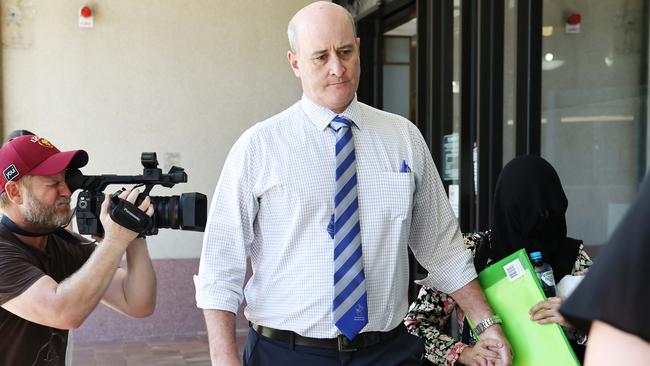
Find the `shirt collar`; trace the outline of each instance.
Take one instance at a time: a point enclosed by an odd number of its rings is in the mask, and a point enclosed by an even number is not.
[[[330,110],[315,103],[303,94],[300,103],[301,108],[317,128],[322,131],[326,129],[335,116],[339,115],[352,121],[355,126],[360,129],[363,125],[361,111],[356,95],[346,110],[339,114],[337,114]]]

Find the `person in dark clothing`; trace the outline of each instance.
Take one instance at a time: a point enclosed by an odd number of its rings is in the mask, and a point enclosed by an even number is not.
[[[647,365],[650,359],[650,318],[648,314],[650,307],[650,273],[647,269],[650,258],[650,226],[647,221],[650,216],[650,178],[647,176],[634,203],[604,247],[586,277],[560,309],[561,313],[575,325],[585,331],[589,331],[590,340],[586,350],[585,364],[590,366],[611,365]]]
[[[101,220],[105,233],[99,246],[62,228],[71,220],[70,198],[71,193],[65,182],[66,168],[80,168],[88,162],[88,154],[82,150],[61,152],[47,140],[33,135],[26,135],[9,140],[0,150],[0,206],[4,215],[0,223],[0,365],[64,365],[68,330],[79,327],[100,301],[127,315],[138,317],[150,315],[155,307],[156,281],[145,240],[136,238],[138,234],[115,223],[108,213],[110,199],[109,194],[102,205]],[[150,198],[146,198],[138,208],[150,216],[154,213]],[[134,203],[139,192],[127,190],[118,197]],[[123,269],[117,267],[126,252],[127,267]]]
[[[514,159],[504,166],[497,183],[492,214],[493,225],[490,231],[463,235],[465,244],[474,254],[474,266],[478,272],[524,247],[528,252],[541,251],[545,260],[551,265],[558,281],[566,275],[582,275],[592,263],[580,240],[568,238],[565,216],[568,202],[555,169],[543,158],[536,156],[522,156]],[[404,320],[410,332],[421,337],[425,343],[425,356],[428,361],[438,365],[472,364],[491,361],[492,353],[486,341],[477,341],[470,335],[469,328],[463,320],[463,311],[451,296],[434,288],[423,287]],[[569,333],[574,349],[578,355],[584,351],[585,334],[579,333],[557,312],[563,300],[559,297],[553,297],[535,305],[531,310],[531,319],[540,323],[558,323]],[[457,341],[444,332],[454,309],[457,311],[461,340]]]

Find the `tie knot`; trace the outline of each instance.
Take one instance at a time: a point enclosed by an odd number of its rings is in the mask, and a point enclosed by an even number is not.
[[[344,117],[340,116],[337,116],[331,121],[330,126],[331,128],[338,132],[341,128],[347,128],[351,127],[352,123],[352,121]]]

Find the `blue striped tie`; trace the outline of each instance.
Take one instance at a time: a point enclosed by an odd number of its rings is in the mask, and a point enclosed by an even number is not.
[[[335,325],[348,339],[353,339],[368,322],[367,296],[363,266],[358,205],[356,163],[351,121],[343,117],[336,116],[329,125],[336,133],[336,192],[334,203],[333,231],[334,245],[334,284],[333,317]]]

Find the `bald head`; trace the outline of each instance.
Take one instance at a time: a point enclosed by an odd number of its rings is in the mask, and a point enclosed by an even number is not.
[[[324,27],[338,26],[342,24],[350,28],[353,37],[356,38],[356,29],[353,17],[346,9],[337,4],[326,1],[317,1],[306,6],[297,12],[292,18],[289,23],[287,32],[291,51],[297,54],[299,51],[300,40],[299,33]]]
[[[294,73],[301,81],[304,95],[316,104],[341,114],[350,104],[354,98],[360,78],[360,41],[356,36],[352,17],[343,7],[329,2],[319,1],[307,6],[300,10],[291,20],[288,29],[291,50],[287,52],[287,58]]]

